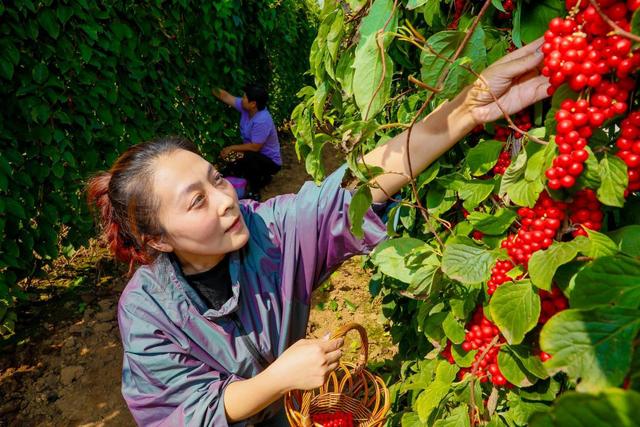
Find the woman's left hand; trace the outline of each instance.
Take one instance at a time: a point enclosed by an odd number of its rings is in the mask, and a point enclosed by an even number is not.
[[[541,38],[525,46],[508,54],[494,63],[481,73],[482,78],[477,80],[468,91],[463,102],[476,124],[481,124],[491,122],[503,117],[505,113],[511,115],[548,96],[547,91],[549,85],[548,78],[541,75],[537,68],[543,59],[543,55],[539,49],[543,42]],[[494,100],[498,100],[499,106]]]

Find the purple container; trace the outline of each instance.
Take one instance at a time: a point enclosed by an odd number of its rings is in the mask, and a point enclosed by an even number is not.
[[[245,197],[247,185],[247,180],[243,178],[231,176],[226,176],[225,178],[232,184],[236,191],[238,195],[238,198],[241,199]]]

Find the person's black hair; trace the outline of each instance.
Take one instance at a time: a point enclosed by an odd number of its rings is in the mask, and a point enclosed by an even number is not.
[[[262,110],[266,107],[268,100],[268,94],[265,88],[259,85],[255,84],[249,84],[244,87],[244,91],[249,102],[255,101],[257,106],[258,110]]]

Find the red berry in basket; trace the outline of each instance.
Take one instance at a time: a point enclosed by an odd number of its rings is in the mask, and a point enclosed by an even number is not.
[[[353,416],[351,413],[342,411],[335,411],[331,412],[315,414],[312,414],[311,417],[312,422],[321,426],[326,427],[353,427]]]

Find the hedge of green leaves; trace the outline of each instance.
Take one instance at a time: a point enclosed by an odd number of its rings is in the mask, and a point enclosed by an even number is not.
[[[288,116],[308,65],[304,59],[315,34],[314,17],[305,3],[292,0],[196,1],[178,0],[141,2],[123,1],[89,2],[85,0],[51,1],[17,0],[0,3],[0,141],[2,152],[0,161],[0,336],[12,335],[16,318],[13,308],[17,298],[24,297],[15,284],[22,278],[35,273],[47,262],[57,256],[60,245],[80,244],[93,233],[92,221],[84,205],[83,184],[87,176],[98,169],[107,168],[122,151],[132,144],[160,134],[175,133],[194,139],[211,156],[236,137],[236,117],[211,95],[211,87],[220,86],[239,94],[244,83],[255,81],[268,85],[273,95],[271,110],[278,121]],[[68,226],[69,234],[59,242],[61,224]]]

